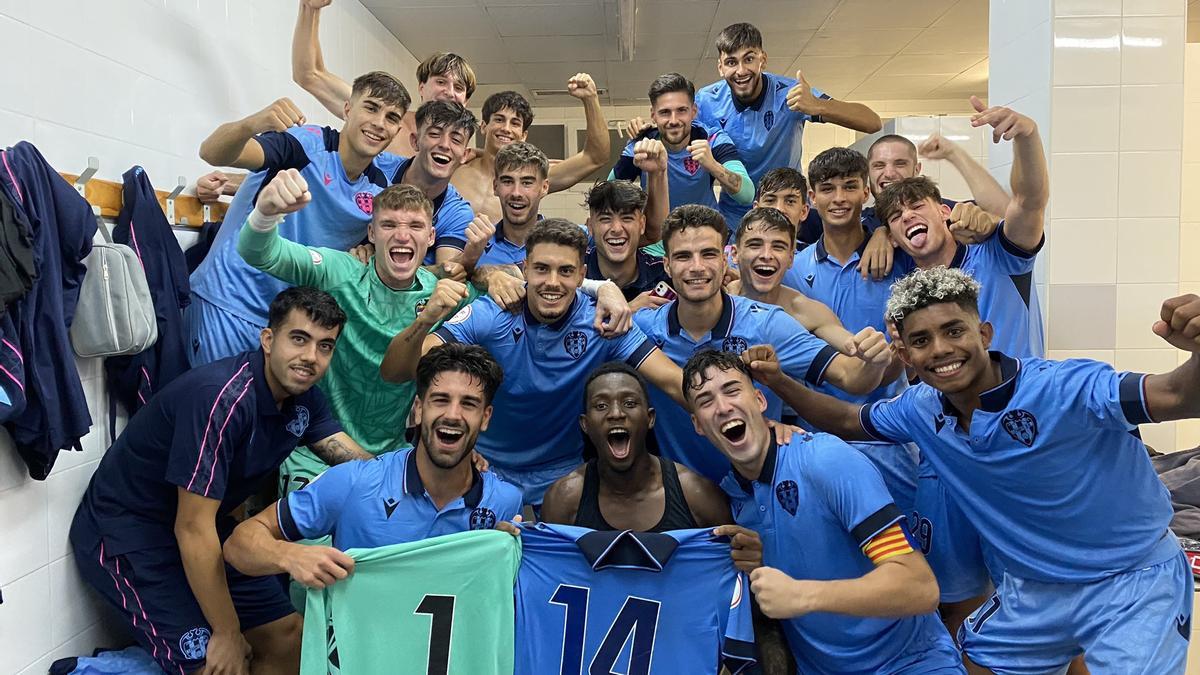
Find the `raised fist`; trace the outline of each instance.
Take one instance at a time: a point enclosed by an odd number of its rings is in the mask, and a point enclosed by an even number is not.
[[[567,89],[570,95],[579,99],[598,98],[598,90],[591,76],[586,73],[578,73],[568,80]]]
[[[263,216],[277,216],[299,211],[311,201],[307,183],[298,170],[294,169],[287,169],[276,174],[258,196],[255,208]]]
[[[667,170],[667,155],[664,144],[659,140],[646,138],[639,141],[633,146],[633,159],[636,167],[646,173],[655,173]]]
[[[277,100],[248,119],[252,132],[256,134],[273,131],[281,132],[293,126],[304,124],[305,118],[303,114],[289,98],[285,97]]]

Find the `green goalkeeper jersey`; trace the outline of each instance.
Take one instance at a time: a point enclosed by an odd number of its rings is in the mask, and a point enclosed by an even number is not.
[[[276,228],[261,233],[246,225],[239,233],[238,251],[249,265],[290,284],[316,287],[332,294],[348,317],[327,372],[319,383],[343,429],[368,452],[378,454],[409,446],[405,439],[406,423],[415,393],[415,383],[393,384],[381,379],[379,368],[391,339],[410,325],[428,301],[438,280],[435,275],[421,267],[410,287],[399,291],[388,287],[378,277],[373,258],[365,265],[351,254],[327,248],[309,247],[282,238]],[[298,448],[281,467],[282,493],[301,487],[328,467],[306,448]],[[470,296],[463,304],[470,302],[478,293],[469,285]]]
[[[420,541],[372,549],[351,549],[346,552],[355,560],[355,570],[348,578],[322,590],[308,589],[300,675],[325,675],[330,672],[359,675],[511,675],[513,671],[514,637],[514,585],[520,561],[520,540],[502,531],[487,530],[458,533]]]

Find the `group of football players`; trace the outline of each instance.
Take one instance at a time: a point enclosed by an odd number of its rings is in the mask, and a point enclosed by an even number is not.
[[[477,81],[463,57],[440,52],[419,64],[418,106],[394,75],[370,71],[349,84],[324,69],[318,37],[322,0],[301,0],[292,49],[294,80],[345,122],[340,130],[311,124],[289,98],[216,129],[199,148],[205,161],[250,171],[243,177],[214,172],[197,187],[201,197],[234,196],[213,247],[191,278],[192,300],[185,313],[193,369],[160,391],[134,416],[101,461],[72,523],[71,541],[82,577],[124,617],[140,644],[170,673],[297,673],[303,624],[287,586],[322,589],[352,581],[357,561],[348,553],[488,528],[519,537],[540,523],[637,534],[701,529],[747,580],[756,637],[750,656],[723,662],[734,673],[1181,673],[1190,637],[1192,575],[1168,524],[1173,510],[1137,433],[1137,425],[1200,416],[1200,297],[1168,298],[1151,330],[1189,356],[1171,373],[1130,374],[1090,360],[1047,361],[1033,270],[1042,245],[1050,185],[1038,126],[1025,114],[973,98],[972,124],[1013,147],[1008,190],[947,139],[881,135],[866,153],[831,147],[798,170],[804,125],[831,122],[870,135],[882,129],[879,116],[862,104],[840,101],[796,78],[771,73],[760,30],[744,22],[725,27],[716,40],[718,80],[698,90],[683,74],[666,73],[649,84],[649,117],[628,122],[629,142],[610,173],[586,192],[587,223],[539,216],[540,200],[606,168],[611,144],[594,80],[580,72],[566,86],[584,108],[588,137],[580,153],[556,162],[525,139],[535,116],[527,100],[511,90],[487,97],[479,119],[466,107]],[[721,649],[661,633],[604,662],[587,651],[590,672],[694,673],[693,650],[718,673]],[[921,171],[921,159],[946,160],[964,176],[974,199],[952,202]],[[278,500],[237,521],[233,514],[276,475]],[[552,672],[581,672],[564,649]]]

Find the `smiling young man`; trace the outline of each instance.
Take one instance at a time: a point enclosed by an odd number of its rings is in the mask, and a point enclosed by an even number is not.
[[[646,183],[641,170],[634,162],[634,148],[641,139],[650,138],[662,141],[668,153],[669,208],[687,204],[699,204],[717,208],[714,184],[720,184],[722,193],[729,192],[736,203],[748,204],[753,200],[755,188],[733,142],[724,131],[710,129],[696,121],[695,87],[691,81],[678,73],[668,73],[658,77],[651,85],[648,93],[652,126],[637,134],[627,145],[608,178]]]
[[[368,456],[337,424],[315,384],[327,370],[346,316],[331,296],[310,287],[284,289],[271,303],[268,325],[260,334],[260,348],[193,369],[156,394],[134,417],[102,458],[76,512],[69,537],[82,578],[121,615],[139,643],[167,673],[247,672],[247,658],[253,673],[295,673],[299,667],[300,621],[277,579],[246,577],[223,565],[220,545],[235,526],[230,513],[245,501],[297,446],[306,444],[331,465]]]
[[[803,126],[807,122],[828,122],[868,134],[878,132],[882,125],[879,116],[863,104],[839,101],[810,86],[799,72],[797,79],[766,72],[767,59],[761,32],[750,23],[738,23],[725,27],[716,39],[720,80],[701,89],[696,96],[700,122],[710,129],[722,129],[733,141],[752,181],[757,184],[768,170],[779,167],[798,167],[801,159]],[[719,208],[729,223],[738,223],[750,205],[737,202],[730,193],[722,192]]]
[[[448,314],[453,305],[428,306],[418,321],[394,338],[380,369],[385,382],[406,382],[414,376],[412,365],[420,355],[442,343],[475,343],[488,349],[501,365],[507,375],[496,400],[496,414],[488,432],[481,437],[477,448],[500,476],[522,488],[526,504],[540,505],[545,488],[580,464],[584,444],[569,422],[574,418],[588,372],[611,359],[626,362],[682,402],[678,369],[635,327],[612,339],[602,338],[597,303],[577,289],[583,283],[587,236],[579,227],[563,219],[553,218],[539,221],[528,236],[525,274],[528,290],[517,312],[510,312],[486,296],[463,308],[432,334],[427,334],[434,321]],[[600,293],[615,294],[622,305],[624,301],[616,284],[605,283]]]
[[[336,117],[344,119],[342,107],[350,94],[350,86],[342,79],[326,69],[319,39],[319,26],[320,10],[331,4],[332,0],[301,0],[297,21],[293,36],[291,57],[293,81],[315,98]],[[438,52],[425,59],[417,66],[418,96],[421,103],[438,100],[457,102],[465,107],[476,88],[476,77],[473,70],[463,57],[452,53]],[[387,147],[390,152],[404,156],[413,156],[419,151],[412,138],[419,126],[413,113],[403,113],[400,131]]]
[[[292,170],[278,174],[259,195],[258,202],[239,238],[238,251],[250,265],[290,284],[314,286],[332,294],[349,315],[341,345],[320,385],[330,402],[334,414],[367,451],[376,455],[408,446],[405,435],[414,393],[412,384],[392,385],[380,380],[378,367],[393,336],[414,322],[434,293],[457,293],[463,286],[450,280],[440,281],[420,265],[433,239],[432,204],[418,188],[394,184],[376,196],[373,215],[367,233],[377,252],[365,266],[348,252],[309,247],[282,238],[277,225],[284,215],[306,208],[310,199],[309,187],[300,174]],[[304,486],[328,466],[307,448],[298,448],[280,470],[281,495]]]
[[[401,161],[392,178],[392,183],[411,185],[421,190],[434,206],[433,223],[436,237],[424,259],[425,264],[441,263],[461,259],[468,240],[467,232],[475,216],[470,207],[449,181],[461,163],[471,138],[478,128],[474,114],[457,102],[433,101],[421,105],[416,114],[417,132],[412,135],[412,143],[419,151],[412,157]]]
[[[587,278],[595,280],[610,280],[620,287],[632,311],[660,306],[670,300],[667,295],[654,292],[660,283],[670,284],[661,256],[655,256],[637,247],[645,235],[647,193],[635,183],[624,180],[610,180],[596,183],[585,198],[589,213],[586,224],[592,240],[586,260]]]
[[[430,351],[418,363],[414,415],[420,430],[416,448],[384,455],[374,461],[350,462],[330,469],[306,487],[296,491],[239,525],[223,549],[229,563],[244,574],[258,576],[286,573],[309,588],[324,588],[352,574],[355,562],[342,551],[353,548],[376,548],[470,530],[492,529],[520,514],[521,492],[489,472],[478,472],[470,460],[478,435],[487,428],[492,414],[492,401],[504,376],[499,366],[482,347],[449,344]],[[312,546],[295,543],[331,535],[333,546]]]
[[[962,270],[937,267],[916,271],[895,286],[886,310],[900,337],[899,354],[923,382],[896,398],[861,407],[815,393],[779,375],[769,356],[757,355],[751,365],[759,376],[816,423],[843,438],[917,442],[936,469],[939,478],[982,537],[1005,573],[996,593],[962,624],[958,640],[972,663],[995,672],[1060,672],[1080,651],[1093,672],[1183,672],[1190,635],[1193,583],[1187,562],[1168,527],[1172,514],[1169,496],[1151,467],[1145,446],[1132,432],[1139,424],[1200,417],[1200,298],[1190,294],[1165,301],[1153,331],[1173,346],[1192,354],[1182,365],[1165,374],[1118,373],[1105,363],[1080,359],[1064,361],[1014,357],[993,350],[994,327],[980,317],[980,284]]]
[[[494,226],[495,231],[476,264],[480,266],[511,265],[523,267],[526,256],[525,241],[534,224],[540,219],[539,204],[549,191],[549,163],[544,153],[534,145],[524,142],[515,142],[506,146],[495,155],[492,188],[500,206],[502,217]]]
[[[635,323],[679,367],[697,350],[707,348],[741,352],[753,344],[773,344],[785,354],[788,372],[813,384],[829,381],[835,386],[852,391],[870,391],[878,386],[891,359],[882,332],[867,328],[854,338],[858,358],[847,357],[806,330],[780,308],[727,294],[721,286],[727,268],[723,246],[727,238],[725,223],[718,211],[694,204],[673,209],[665,224],[666,264],[678,298],[656,309],[639,311],[634,316]],[[703,438],[690,433],[691,422],[685,409],[668,400],[662,391],[650,392],[657,414],[656,431],[663,454],[716,482],[728,471],[728,462]],[[778,421],[783,407],[777,398],[772,396],[768,415]]]
[[[191,277],[192,301],[184,313],[190,336],[189,358],[194,366],[254,348],[266,323],[269,302],[286,284],[249,267],[235,252],[238,233],[261,190],[279,170],[297,169],[313,187],[313,206],[304,212],[286,218],[280,229],[286,238],[309,245],[346,250],[360,242],[370,217],[373,196],[384,189],[396,167],[396,157],[382,153],[397,132],[410,99],[402,84],[386,73],[372,71],[356,79],[350,98],[342,103],[346,122],[341,130],[303,124],[305,118],[289,99],[280,99],[267,108],[244,119],[219,126],[201,145],[200,156],[213,165],[238,167],[255,172],[243,181],[226,215],[227,227],[221,228],[209,253]]]
[[[937,599],[937,584],[921,553],[913,548],[903,512],[896,507],[873,464],[838,439],[825,434],[796,434],[787,445],[774,442],[764,416],[768,403],[751,378],[750,370],[737,354],[707,350],[690,357],[684,370],[684,390],[692,406],[694,431],[705,435],[733,466],[720,485],[731,501],[736,522],[761,534],[764,566],[751,573],[751,589],[765,615],[783,620],[784,631],[801,673],[962,674],[962,663],[953,642],[933,612]],[[770,349],[756,346],[747,355]]]
[[[482,108],[481,132],[484,137],[484,149],[455,173],[453,184],[470,203],[476,213],[488,216],[493,222],[501,217],[501,200],[493,193],[494,165],[499,151],[510,144],[525,141],[534,117],[528,101],[516,91],[502,91],[488,97]],[[602,167],[609,161],[610,141],[606,122],[600,105],[597,87],[591,76],[586,73],[577,73],[567,82],[566,91],[583,104],[586,125],[584,146],[579,152],[554,164],[547,172],[549,193],[567,190]]]

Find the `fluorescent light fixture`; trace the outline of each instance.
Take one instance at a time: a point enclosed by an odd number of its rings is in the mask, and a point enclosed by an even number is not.
[[[535,88],[530,90],[533,95],[537,97],[552,96],[567,96],[571,94],[566,88],[558,89],[545,89]],[[603,96],[607,95],[608,91],[606,88],[598,87],[597,92],[599,96]]]
[[[635,48],[636,16],[637,9],[636,0],[617,0],[618,36],[618,48],[620,60],[626,62],[633,61]]]

